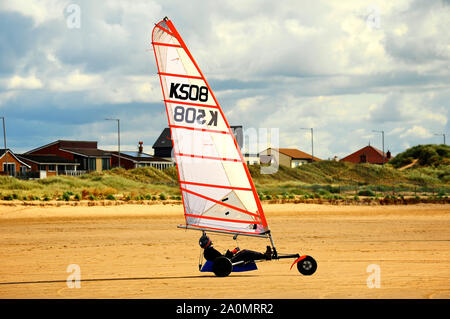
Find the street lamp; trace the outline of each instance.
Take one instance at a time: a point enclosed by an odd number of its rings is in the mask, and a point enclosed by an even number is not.
[[[314,162],[314,153],[313,138],[313,128],[300,128],[303,130],[310,130],[311,132],[311,141],[312,155],[311,153],[312,158],[312,162]]]
[[[443,140],[445,146],[446,144],[446,137],[445,133],[440,134],[436,133],[433,135],[439,136],[443,136]]]
[[[107,120],[112,120],[117,121],[118,129],[118,165],[119,169],[121,167],[120,162],[121,157],[120,154],[120,119],[108,118],[104,119]]]
[[[372,132],[382,133],[382,144],[383,160],[382,165],[384,165],[385,161],[384,143],[384,131],[380,131],[372,130]]]
[[[7,153],[6,140],[6,136],[5,121],[5,117],[0,117],[3,121],[3,130],[4,140],[5,156],[5,166],[7,177],[9,174],[7,158]]]

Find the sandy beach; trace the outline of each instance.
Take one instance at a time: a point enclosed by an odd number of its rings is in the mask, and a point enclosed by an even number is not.
[[[218,278],[209,273],[200,273],[198,269],[200,232],[179,230],[175,227],[184,222],[181,205],[135,205],[70,207],[0,206],[0,298],[315,298],[450,298],[450,205],[425,204],[396,206],[341,206],[306,204],[273,204],[263,206],[278,252],[312,255],[318,261],[318,271],[312,276],[301,276],[295,268],[289,270],[292,260],[281,260],[258,263],[259,270],[245,273],[232,273],[228,278]],[[239,237],[237,243],[229,236],[211,234],[215,247],[222,251],[236,246],[263,251],[268,243],[265,239]],[[78,265],[81,272],[81,288],[69,288],[66,281],[69,275],[66,268],[73,264]],[[380,270],[380,288],[367,288],[368,265],[378,265]]]

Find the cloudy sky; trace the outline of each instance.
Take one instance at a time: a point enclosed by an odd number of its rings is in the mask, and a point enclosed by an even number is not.
[[[16,0],[0,2],[0,115],[6,118],[7,139],[8,147],[19,153],[61,139],[96,140],[102,149],[115,149],[117,141],[116,124],[105,117],[121,118],[121,149],[136,150],[138,141],[143,140],[145,151],[151,152],[151,146],[167,122],[149,36],[154,24],[167,15],[177,28],[212,87],[231,125],[243,125],[244,129],[253,128],[279,128],[279,147],[295,147],[307,152],[311,151],[310,132],[300,129],[314,127],[314,154],[320,158],[341,157],[369,144],[381,148],[381,135],[372,130],[385,130],[385,148],[395,154],[413,145],[442,142],[442,136],[435,135],[449,132],[450,78],[450,2],[441,0],[431,1],[241,1],[153,1],[149,0],[111,1]]]

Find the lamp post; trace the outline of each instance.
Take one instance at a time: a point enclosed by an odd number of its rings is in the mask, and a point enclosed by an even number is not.
[[[446,137],[445,133],[440,134],[436,133],[433,135],[439,136],[443,136],[443,140],[445,146],[446,144]]]
[[[312,162],[314,162],[314,148],[313,144],[314,146],[313,141],[313,128],[300,128],[303,130],[310,130],[311,132],[311,141],[312,155],[311,153],[312,158]]]
[[[384,131],[379,131],[373,130],[372,132],[382,133],[382,144],[383,160],[382,164],[384,167],[385,159],[384,144]]]
[[[119,168],[121,167],[120,158],[121,160],[120,151],[120,119],[107,118],[104,120],[112,120],[117,121],[118,129],[118,166]]]
[[[0,117],[3,121],[3,130],[4,140],[5,156],[5,166],[7,177],[9,174],[7,158],[7,153],[6,140],[6,136],[5,121],[5,117]]]

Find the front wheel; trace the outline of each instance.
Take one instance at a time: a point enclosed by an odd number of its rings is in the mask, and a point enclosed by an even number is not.
[[[214,261],[212,267],[212,269],[215,275],[219,277],[224,277],[228,276],[231,272],[233,267],[231,261],[227,257],[223,256],[219,257],[217,257]]]
[[[307,276],[314,274],[317,268],[317,263],[314,258],[310,256],[306,256],[306,257],[297,263],[297,268],[300,273]]]

